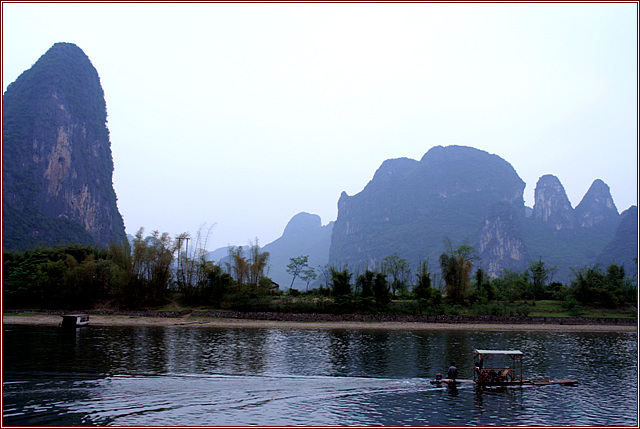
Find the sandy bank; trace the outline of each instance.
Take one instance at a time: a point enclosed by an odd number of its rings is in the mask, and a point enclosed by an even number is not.
[[[493,331],[533,331],[537,330],[572,331],[637,332],[637,325],[595,325],[539,324],[457,323],[387,322],[378,322],[322,321],[308,322],[290,321],[196,317],[147,317],[112,315],[90,315],[90,326],[166,326],[189,327],[230,328],[284,328],[307,329],[337,329],[360,330],[366,329],[383,330],[470,330]],[[16,315],[4,314],[3,319],[3,324],[37,325],[44,325],[57,326],[61,321],[61,317],[57,315],[46,315],[36,314]]]

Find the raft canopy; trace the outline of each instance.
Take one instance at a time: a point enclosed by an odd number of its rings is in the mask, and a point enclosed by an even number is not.
[[[473,382],[483,385],[514,385],[523,383],[522,365],[523,357],[523,352],[519,350],[474,350],[473,357],[474,370],[473,375]],[[509,365],[504,365],[504,362],[500,366],[497,362],[487,366],[483,365],[483,361],[490,356],[501,356],[503,357],[494,359],[500,361],[508,361]]]
[[[516,350],[475,350],[474,354],[491,355],[523,355],[522,351]]]

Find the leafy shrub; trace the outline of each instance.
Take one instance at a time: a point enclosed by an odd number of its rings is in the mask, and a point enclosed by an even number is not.
[[[562,305],[563,307],[568,313],[570,317],[579,317],[582,313],[582,309],[580,304],[577,299],[572,296],[566,296],[564,301]]]

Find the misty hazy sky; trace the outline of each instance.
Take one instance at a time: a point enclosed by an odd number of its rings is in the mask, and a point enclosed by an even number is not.
[[[125,4],[3,4],[3,90],[56,42],[73,42],[84,51],[98,71],[105,94],[115,171],[112,179],[128,234],[142,228],[175,234],[186,231],[195,234],[201,225],[213,226],[207,247],[209,251],[228,244],[245,245],[257,237],[262,246],[278,238],[291,217],[302,211],[321,215],[323,225],[337,218],[337,202],[342,191],[352,195],[361,191],[385,159],[403,157],[419,159],[434,145],[467,145],[498,155],[510,163],[526,183],[525,203],[532,207],[535,184],[543,174],[555,174],[561,181],[574,208],[598,177],[608,184],[620,213],[637,203],[637,149],[638,89],[637,4]]]

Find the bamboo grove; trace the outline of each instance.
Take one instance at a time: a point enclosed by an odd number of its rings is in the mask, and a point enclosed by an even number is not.
[[[111,245],[108,249],[78,245],[38,248],[20,253],[3,252],[3,304],[5,309],[90,309],[95,308],[150,309],[173,305],[240,311],[278,311],[301,312],[428,314],[454,314],[471,307],[476,314],[499,315],[528,315],[535,300],[558,300],[573,315],[580,315],[582,309],[593,306],[615,309],[636,302],[636,274],[628,275],[627,267],[616,265],[573,268],[573,277],[567,285],[553,281],[554,267],[548,267],[542,260],[532,261],[524,272],[504,271],[498,278],[490,278],[475,264],[479,259],[472,246],[460,246],[454,250],[448,241],[435,269],[431,269],[427,261],[420,262],[413,273],[408,261],[395,254],[387,256],[376,269],[366,268],[353,272],[347,267],[328,266],[310,267],[306,255],[291,258],[287,270],[292,276],[291,286],[297,275],[306,281],[307,288],[304,292],[288,287],[283,290],[268,277],[269,254],[260,250],[257,241],[246,247],[231,247],[227,258],[217,264],[206,259],[206,234],[199,233],[194,237],[182,234],[174,238],[156,231],[145,237],[141,228],[131,242]]]

